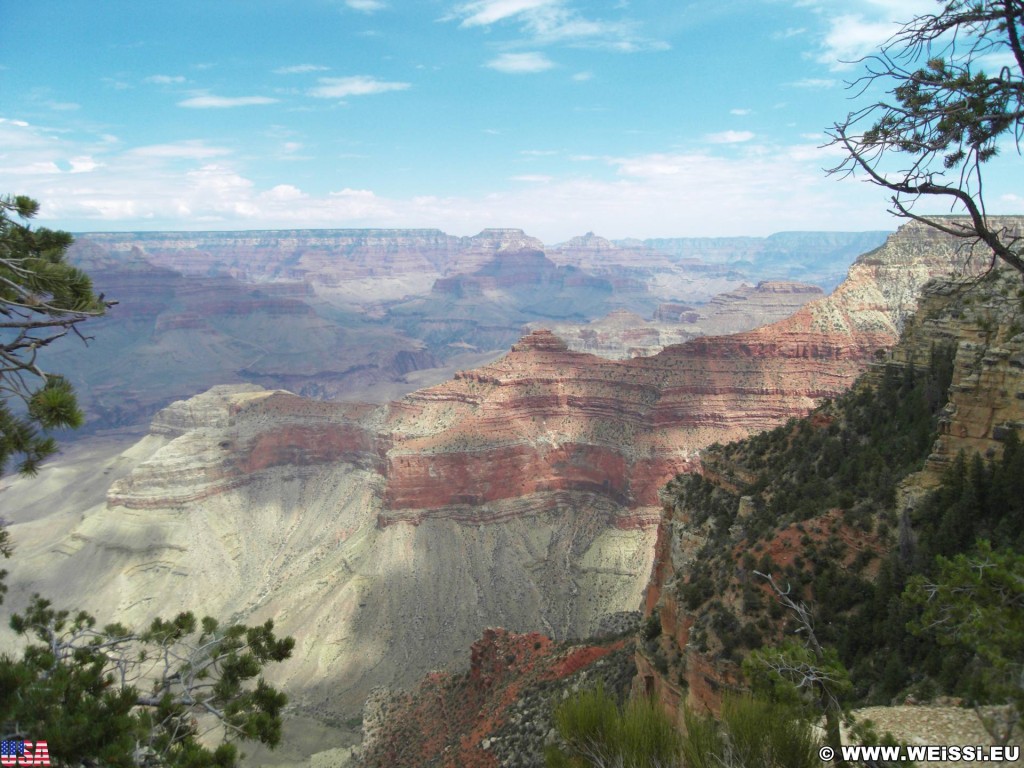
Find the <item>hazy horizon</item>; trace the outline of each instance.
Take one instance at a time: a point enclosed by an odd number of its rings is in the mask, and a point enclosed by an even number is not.
[[[873,51],[911,15],[937,8],[934,0],[853,0],[840,6],[820,0],[738,0],[714,4],[668,4],[645,0],[427,0],[414,4],[383,0],[230,1],[148,4],[111,0],[98,8],[72,0],[11,4],[0,32],[0,192],[32,195],[42,203],[40,223],[75,231],[224,231],[309,228],[435,228],[464,237],[486,228],[517,227],[550,244],[593,230],[607,239],[716,236],[762,236],[781,231],[858,231],[895,229],[884,190],[824,174],[839,158],[825,130],[881,92],[854,99],[844,84],[860,72],[848,63]],[[986,171],[988,209],[1009,214],[1024,213],[1011,173],[995,164]]]

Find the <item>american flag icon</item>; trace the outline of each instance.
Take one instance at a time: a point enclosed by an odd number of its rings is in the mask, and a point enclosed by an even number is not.
[[[0,756],[24,756],[24,740],[3,740],[0,744]]]

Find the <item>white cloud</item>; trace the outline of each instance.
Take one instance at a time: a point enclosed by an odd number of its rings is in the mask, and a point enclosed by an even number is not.
[[[837,71],[849,69],[858,61],[875,52],[899,30],[901,26],[918,15],[935,11],[935,0],[849,0],[843,4],[813,0],[810,4],[821,11],[826,16],[827,30],[820,42],[816,60]]]
[[[126,152],[126,156],[145,158],[178,159],[206,159],[223,156],[230,154],[230,150],[224,148],[210,146],[199,140],[188,140],[177,142],[149,145],[134,148]]]
[[[556,65],[542,53],[536,52],[528,52],[526,53],[508,53],[502,54],[488,62],[486,66],[501,72],[513,74],[532,73],[538,73],[551,69]]]
[[[85,173],[93,171],[100,167],[99,163],[89,156],[70,157],[69,164],[71,173]]]
[[[748,108],[735,108],[730,110],[730,114],[737,116],[747,116],[752,114],[752,110]]]
[[[836,80],[824,78],[804,78],[800,80],[791,82],[786,85],[796,88],[815,89],[828,89],[836,86]]]
[[[790,27],[778,33],[773,34],[773,39],[780,40],[799,36],[805,34],[807,30],[803,27],[796,28],[794,27]]]
[[[876,50],[897,31],[897,26],[891,21],[868,21],[860,14],[845,14],[832,19],[830,28],[823,41],[824,52],[819,56],[818,61],[829,65],[834,69],[846,68]]]
[[[559,4],[561,0],[478,0],[463,5],[456,9],[455,14],[464,17],[461,26],[468,27],[488,25],[532,11],[553,7]]]
[[[306,64],[300,64],[302,65],[297,65],[282,67],[272,70],[276,74],[301,74],[319,71],[327,71],[329,67],[320,65]]]
[[[177,106],[188,108],[232,108],[245,106],[262,105],[277,103],[278,99],[260,96],[225,97],[210,95],[203,95],[189,98],[179,102]]]
[[[284,201],[295,201],[309,198],[309,196],[293,185],[287,184],[279,184],[261,195],[265,200]]]
[[[585,82],[591,80],[593,77],[593,73],[589,71],[584,71],[573,74],[571,79],[576,82]]]
[[[742,131],[728,130],[722,132],[714,133],[705,135],[705,140],[714,144],[730,144],[747,142],[753,139],[755,134],[749,131]]]
[[[590,19],[568,6],[565,0],[476,0],[456,6],[449,18],[461,19],[460,26],[466,28],[492,25],[501,22],[517,23],[533,45],[569,44],[574,46],[599,48],[627,53],[667,49],[669,44],[648,37],[641,32],[639,23],[626,19],[611,21]]]
[[[145,78],[144,82],[153,84],[168,85],[185,83],[187,79],[183,76],[173,76],[160,74],[158,75],[153,75]]]
[[[379,0],[345,0],[345,4],[350,8],[365,13],[372,13],[385,8],[387,4]]]
[[[411,83],[401,82],[384,81],[370,76],[351,76],[336,78],[318,78],[319,85],[309,90],[309,95],[319,98],[330,98],[339,99],[351,96],[370,95],[394,91],[401,91],[409,88]]]
[[[592,229],[608,237],[761,234],[791,229],[872,229],[895,225],[885,214],[884,193],[869,185],[837,182],[822,175],[823,153],[808,143],[795,146],[758,147],[751,142],[725,151],[712,144],[703,152],[666,152],[616,157],[579,156],[574,174],[537,173],[493,180],[493,186],[477,195],[458,197],[417,196],[382,197],[370,189],[339,188],[325,195],[308,191],[285,169],[269,182],[259,181],[240,164],[245,160],[222,147],[199,140],[149,145],[127,150],[98,136],[88,141],[0,117],[0,138],[8,187],[31,194],[44,203],[41,219],[51,226],[77,231],[150,229],[370,227],[437,227],[453,234],[473,234],[489,226],[515,226],[552,243]],[[993,201],[1003,194],[1017,194],[1014,183],[990,186]],[[1001,205],[1018,208],[1021,203],[1007,197]],[[261,166],[260,180],[269,170]]]

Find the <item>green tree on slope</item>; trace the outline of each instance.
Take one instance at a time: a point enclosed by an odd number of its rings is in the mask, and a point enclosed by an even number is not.
[[[0,197],[0,473],[11,459],[19,457],[17,468],[24,473],[36,473],[39,462],[57,450],[55,440],[44,432],[53,429],[81,426],[83,419],[71,386],[63,377],[45,371],[38,358],[41,351],[58,339],[72,333],[81,336],[77,326],[87,319],[101,315],[113,304],[96,295],[89,276],[66,261],[66,252],[73,239],[69,233],[43,228],[32,230],[27,222],[38,213],[39,203],[26,196]]]
[[[975,653],[983,666],[980,693],[988,699],[1007,703],[1006,717],[1000,723],[993,717],[982,718],[991,733],[1001,743],[1007,743],[1024,712],[1024,566],[1024,555],[1010,550],[993,551],[989,541],[981,540],[972,554],[959,554],[952,558],[937,557],[938,576],[933,580],[920,575],[914,577],[906,589],[905,599],[923,608],[921,616],[910,628],[917,634],[935,636],[941,644],[963,643]]]
[[[141,631],[116,623],[100,627],[89,613],[58,610],[37,594],[24,612],[11,616],[10,625],[26,642],[19,655],[0,655],[0,739],[47,741],[54,766],[174,766],[181,768],[236,765],[238,757],[235,741],[257,740],[273,747],[280,742],[285,695],[261,679],[264,666],[290,658],[295,640],[275,636],[272,622],[253,627],[237,624],[224,626],[210,616],[201,620],[186,611],[169,621],[158,619]],[[38,356],[48,345],[72,332],[82,338],[78,325],[114,305],[95,293],[88,275],[66,262],[66,252],[73,239],[68,233],[28,227],[40,206],[27,196],[0,197],[0,472],[14,458],[21,473],[35,474],[41,461],[57,449],[47,430],[78,427],[84,420],[69,382],[42,367]],[[0,555],[9,558],[14,552],[9,532],[0,519]],[[0,570],[0,603],[6,589]]]

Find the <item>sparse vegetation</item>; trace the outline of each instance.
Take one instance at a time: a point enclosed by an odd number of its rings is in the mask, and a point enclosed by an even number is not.
[[[281,739],[281,714],[287,697],[261,679],[263,666],[289,658],[295,641],[274,636],[272,621],[258,627],[222,626],[209,616],[200,621],[186,612],[169,621],[156,619],[141,633],[115,623],[100,628],[92,615],[53,609],[50,602],[37,596],[25,612],[12,616],[11,627],[28,641],[20,658],[0,657],[0,726],[8,739],[47,738],[51,754],[63,765],[92,764],[106,766],[236,766],[239,755],[234,742],[253,739],[274,747]],[[223,735],[211,742],[211,731]]]
[[[656,700],[649,698],[632,698],[620,708],[602,686],[580,691],[555,710],[555,721],[558,732],[564,742],[564,747],[552,746],[545,752],[548,768],[600,768],[618,766],[625,768],[668,768],[678,763],[681,737]]]
[[[750,696],[731,696],[724,699],[720,721],[707,714],[701,715],[688,708],[684,713],[686,736],[683,741],[682,751],[686,768],[814,768],[820,765],[818,756],[819,742],[809,721],[792,708],[763,699]]]

